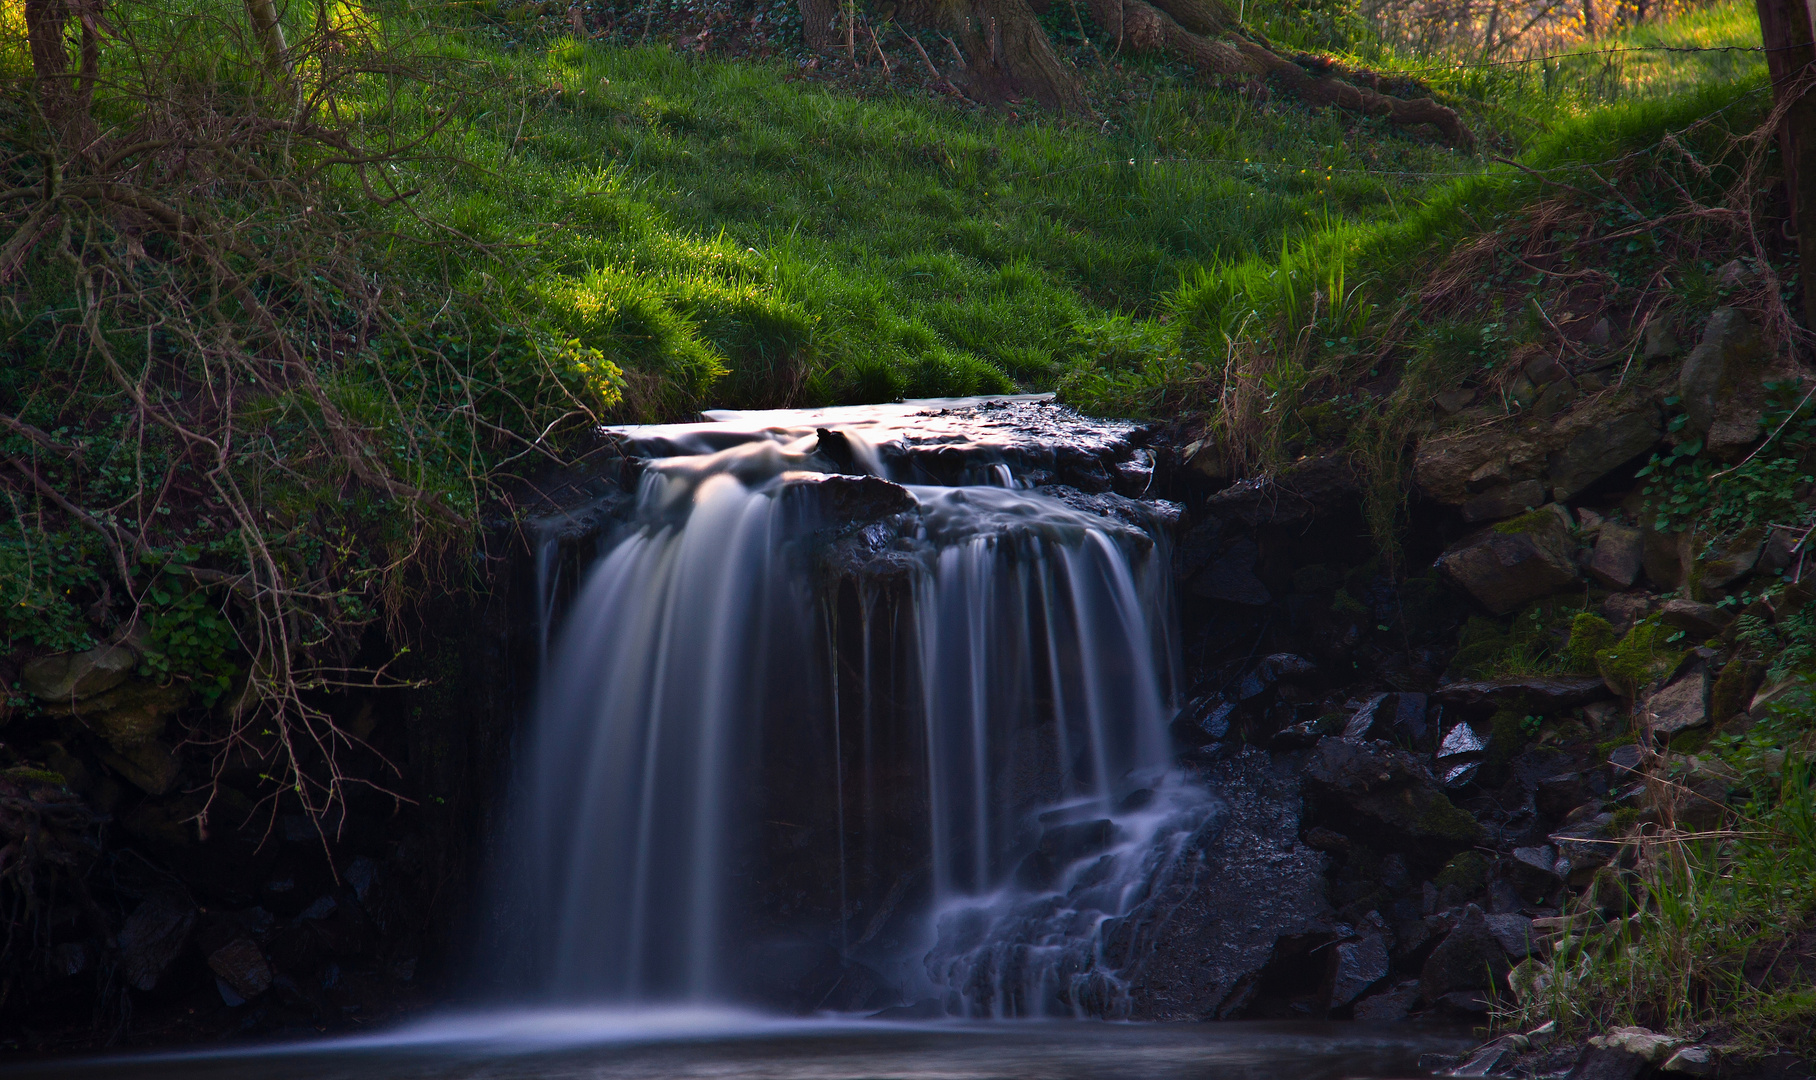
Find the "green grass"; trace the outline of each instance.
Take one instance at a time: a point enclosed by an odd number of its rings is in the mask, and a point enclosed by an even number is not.
[[[462,103],[463,118],[434,149],[478,166],[407,179],[426,187],[420,209],[483,241],[535,244],[531,287],[552,295],[608,268],[622,281],[731,281],[781,312],[791,331],[776,341],[811,357],[797,403],[1049,387],[1076,351],[1116,316],[1153,317],[1182,277],[1205,263],[1263,252],[1327,214],[1377,216],[1418,191],[1427,173],[1476,168],[1450,151],[1337,112],[1282,104],[1257,109],[1240,96],[1151,78],[1145,96],[1096,124],[1013,119],[911,98],[857,98],[788,79],[784,64],[727,64],[648,48],[606,48],[560,39],[513,47],[484,25],[451,32],[437,46],[445,57],[484,72],[484,91]],[[705,397],[722,404],[774,403],[774,379],[739,377],[752,362],[746,347],[707,320],[689,320],[733,374]],[[681,306],[658,285],[665,306]]]

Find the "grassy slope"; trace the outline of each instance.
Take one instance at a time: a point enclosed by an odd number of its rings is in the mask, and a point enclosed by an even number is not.
[[[1372,216],[1413,195],[1429,173],[1475,168],[1446,149],[1381,131],[1372,121],[1285,104],[1256,108],[1234,93],[1209,93],[1160,78],[1098,125],[1022,122],[922,99],[857,99],[789,80],[786,65],[727,64],[650,49],[604,49],[562,39],[514,48],[482,26],[444,40],[445,53],[486,72],[487,90],[464,104],[467,120],[436,149],[483,167],[427,176],[421,209],[482,240],[537,243],[526,286],[554,295],[603,272],[623,290],[653,285],[671,307],[689,278],[711,293],[732,282],[790,327],[777,346],[811,355],[813,374],[795,399],[808,402],[1046,387],[1079,349],[1159,351],[1153,328],[1115,322],[1154,315],[1183,273],[1203,262],[1264,252],[1330,214]],[[737,379],[739,369],[774,361],[740,352],[739,327],[701,311],[693,321],[735,374],[705,397],[724,404],[776,398],[775,381]],[[648,269],[676,280],[635,285],[622,275]],[[1409,175],[1364,175],[1363,169],[1400,170]]]

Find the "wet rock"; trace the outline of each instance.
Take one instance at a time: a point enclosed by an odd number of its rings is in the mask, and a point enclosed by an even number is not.
[[[1232,718],[1237,710],[1236,704],[1216,695],[1190,701],[1179,713],[1171,726],[1176,738],[1189,745],[1199,744],[1207,740],[1214,741],[1221,740],[1228,735]]]
[[[1355,1005],[1352,1015],[1358,1021],[1392,1021],[1404,1019],[1414,1010],[1420,998],[1419,983],[1414,979],[1404,981],[1391,988],[1364,999]]]
[[[249,938],[239,937],[214,950],[207,958],[207,964],[221,982],[230,988],[244,1001],[254,999],[270,988],[273,976],[270,967],[256,943]]]
[[[1539,510],[1474,534],[1438,557],[1438,569],[1449,581],[1496,615],[1503,615],[1577,582],[1576,545],[1562,515]]]
[[[789,475],[781,497],[830,524],[842,527],[869,523],[916,509],[919,504],[906,488],[876,476],[858,476],[839,474],[798,473]]]
[[[104,754],[102,760],[107,767],[149,795],[157,796],[167,794],[175,785],[181,773],[181,760],[174,750],[160,742],[147,742],[130,747],[123,751]]]
[[[1641,571],[1644,551],[1644,533],[1636,528],[1605,522],[1599,528],[1595,546],[1587,568],[1589,575],[1599,583],[1613,589],[1625,589],[1632,585]]]
[[[196,921],[196,911],[187,902],[171,896],[154,896],[143,901],[127,919],[118,936],[121,972],[128,985],[144,992],[154,989],[169,966],[182,952]]]
[[[1668,600],[1660,610],[1660,620],[1667,625],[1683,631],[1692,641],[1702,641],[1719,634],[1728,622],[1727,616],[1714,605],[1681,598]]]
[[[1336,1009],[1348,1006],[1377,985],[1388,976],[1390,968],[1389,951],[1384,939],[1380,933],[1365,933],[1361,938],[1336,945],[1330,1002],[1330,1008]]]
[[[1365,700],[1361,706],[1354,711],[1346,722],[1341,738],[1353,742],[1362,742],[1370,740],[1370,734],[1376,726],[1379,709],[1389,700],[1390,694],[1376,694]]]
[[[1131,1019],[1186,1020],[1233,1016],[1254,996],[1281,940],[1328,933],[1329,910],[1324,900],[1326,857],[1299,842],[1299,792],[1295,775],[1275,769],[1266,752],[1249,746],[1210,766],[1204,778],[1226,803],[1227,813],[1190,842],[1212,873],[1177,875],[1131,913],[1104,928],[1104,957],[1129,982]]]
[[[1613,748],[1610,752],[1608,760],[1617,773],[1617,779],[1638,770],[1645,756],[1643,748],[1633,742]]]
[[[1152,453],[1146,450],[1136,450],[1128,460],[1115,463],[1112,469],[1111,482],[1113,488],[1118,494],[1137,499],[1148,493],[1154,482],[1154,461]]]
[[[1321,739],[1303,764],[1303,774],[1325,799],[1338,803],[1358,818],[1399,839],[1452,850],[1470,845],[1482,836],[1482,828],[1473,817],[1455,806],[1439,789],[1435,777],[1416,756],[1378,743],[1365,745],[1328,737]]]
[[[1710,679],[1706,668],[1699,664],[1693,670],[1681,676],[1650,696],[1646,701],[1642,715],[1643,723],[1656,735],[1669,735],[1708,723],[1707,705]]]
[[[1538,713],[1558,712],[1607,698],[1610,694],[1602,679],[1582,677],[1531,677],[1527,678],[1452,683],[1437,690],[1432,696],[1436,702],[1447,707],[1479,711],[1503,708],[1519,708]]]
[[[1563,447],[1550,455],[1548,467],[1554,498],[1561,502],[1570,501],[1601,479],[1648,451],[1657,443],[1663,433],[1657,410],[1648,405],[1636,410],[1619,414],[1576,433]]]
[[[1239,701],[1253,701],[1282,683],[1304,682],[1315,676],[1317,669],[1312,661],[1293,653],[1275,653],[1263,658],[1241,678],[1233,693]]]
[[[1051,827],[1043,832],[1035,848],[1018,867],[1016,877],[1019,884],[1028,889],[1045,889],[1051,886],[1066,867],[1080,859],[1106,850],[1115,842],[1116,832],[1114,823],[1106,818]]]
[[[1487,744],[1467,723],[1459,723],[1451,728],[1440,743],[1436,753],[1436,759],[1440,762],[1469,755],[1479,755],[1487,749]]]
[[[1538,480],[1528,480],[1491,489],[1471,499],[1463,505],[1461,513],[1466,522],[1484,522],[1513,517],[1545,503],[1545,487]]]
[[[1470,992],[1493,991],[1506,985],[1507,973],[1510,969],[1506,953],[1492,931],[1481,908],[1471,904],[1464,909],[1455,929],[1431,952],[1419,974],[1419,989],[1427,1001],[1435,1002],[1447,995],[1459,991]]]
[[[36,658],[25,663],[19,673],[22,689],[45,701],[60,702],[89,698],[113,688],[126,680],[137,663],[137,655],[131,648],[121,645],[106,645],[78,653],[59,653]]]
[[[1431,732],[1428,718],[1428,696],[1422,693],[1407,692],[1376,694],[1365,700],[1352,714],[1345,725],[1342,737],[1351,741],[1370,741],[1374,739],[1384,739],[1404,748],[1424,749],[1429,747]]]

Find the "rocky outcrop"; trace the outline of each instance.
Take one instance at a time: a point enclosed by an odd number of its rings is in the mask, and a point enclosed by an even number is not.
[[[1537,510],[1503,524],[1477,532],[1438,557],[1439,572],[1491,612],[1502,615],[1575,583],[1579,577],[1575,543],[1564,515],[1548,510]]]
[[[1299,841],[1300,813],[1298,783],[1292,773],[1270,762],[1267,753],[1250,747],[1211,767],[1202,777],[1227,803],[1227,813],[1210,831],[1194,840],[1199,870],[1176,880],[1104,933],[1104,954],[1127,981],[1132,1018],[1158,1020],[1194,1020],[1242,1015],[1261,992],[1265,973],[1308,936],[1333,936],[1322,888],[1326,857]]]

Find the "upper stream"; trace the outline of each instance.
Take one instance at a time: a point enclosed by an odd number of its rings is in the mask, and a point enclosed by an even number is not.
[[[639,468],[635,498],[608,515],[597,559],[570,567],[560,555],[565,522],[551,522],[541,562],[547,648],[503,894],[521,991],[556,1002],[752,1002],[804,1012],[914,1006],[919,1014],[964,1016],[1119,1015],[1125,1011],[1119,970],[1103,958],[1103,929],[1180,871],[1182,843],[1220,811],[1215,794],[1170,775],[1167,731],[1176,692],[1165,505],[1141,501],[1152,466],[1132,424],[1090,421],[1041,400],[928,402],[812,411],[710,414],[710,423],[617,430],[620,449]]]

